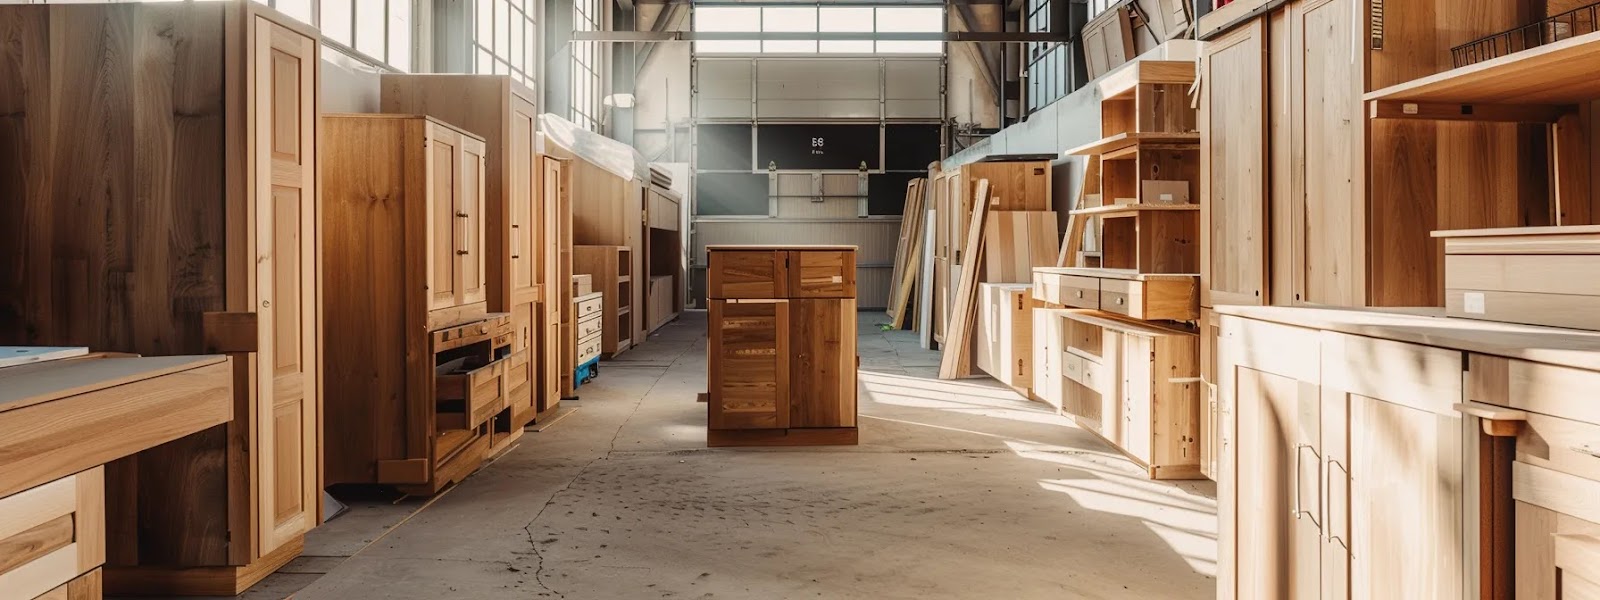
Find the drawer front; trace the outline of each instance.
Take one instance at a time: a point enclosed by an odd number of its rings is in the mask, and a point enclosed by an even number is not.
[[[1552,470],[1593,481],[1600,482],[1600,425],[1593,424],[1528,412],[1527,420],[1519,430],[1516,439],[1516,460],[1523,463]]]
[[[1086,359],[1070,352],[1064,352],[1061,359],[1063,376],[1068,380],[1082,384],[1085,379],[1085,371]]]
[[[1100,310],[1138,318],[1142,318],[1143,310],[1131,306],[1137,296],[1133,292],[1133,288],[1138,283],[1122,280],[1109,280],[1101,280],[1099,303]]]
[[[577,358],[577,362],[581,364],[597,358],[600,354],[601,348],[601,340],[600,336],[596,336],[586,341],[580,341],[578,347]]]
[[[92,469],[23,491],[0,499],[0,598],[34,598],[45,594],[99,567],[104,561],[105,536],[103,467]]]
[[[587,298],[574,300],[575,307],[574,312],[575,318],[580,321],[585,318],[594,315],[600,315],[603,309],[603,296],[596,295]]]
[[[601,333],[603,328],[603,321],[601,316],[597,314],[578,321],[576,327],[576,337],[579,339],[584,339],[596,334]]]
[[[1061,282],[1062,276],[1057,274],[1035,271],[1032,275],[1032,296],[1037,301],[1053,305],[1062,305],[1061,294]]]
[[[466,418],[469,427],[479,425],[506,406],[503,382],[506,360],[499,360],[464,373],[444,374],[436,374],[436,399],[440,401],[464,401]]]
[[[514,390],[528,382],[532,378],[531,365],[529,358],[529,351],[524,350],[512,354],[505,359],[505,380],[504,389],[509,390]]]
[[[1473,401],[1600,425],[1600,402],[1593,401],[1596,390],[1600,390],[1600,372],[1471,353],[1468,357],[1467,398]]]
[[[855,252],[851,251],[835,251],[808,250],[804,251],[790,251],[788,268],[790,298],[856,298],[856,286]]]
[[[1102,308],[1100,294],[1103,281],[1096,278],[1069,276],[1061,276],[1061,305],[1077,308],[1096,309]]]
[[[707,294],[709,299],[745,299],[784,298],[788,296],[788,277],[786,266],[787,252],[762,250],[713,250],[708,253]]]

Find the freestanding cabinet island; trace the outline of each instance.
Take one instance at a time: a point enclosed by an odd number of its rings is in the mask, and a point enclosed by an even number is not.
[[[855,246],[707,246],[709,257],[708,446],[774,445],[852,445],[857,443],[856,262]]]

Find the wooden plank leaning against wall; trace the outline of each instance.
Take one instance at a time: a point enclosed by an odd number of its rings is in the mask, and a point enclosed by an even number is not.
[[[160,355],[223,352],[235,358],[234,421],[108,465],[107,589],[112,592],[235,595],[302,552],[304,534],[320,521],[321,318],[317,72],[318,32],[259,4],[237,0],[211,3],[5,6],[0,14],[0,66],[0,169],[0,279],[0,344],[85,345],[100,350]],[[128,105],[128,94],[140,94],[138,106]]]

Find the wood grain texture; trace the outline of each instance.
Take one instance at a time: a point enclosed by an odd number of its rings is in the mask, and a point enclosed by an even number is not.
[[[1199,117],[1201,136],[1201,171],[1200,262],[1202,278],[1201,303],[1204,307],[1222,304],[1262,304],[1266,302],[1268,267],[1267,253],[1266,172],[1266,117],[1265,26],[1259,18],[1207,44],[1203,54],[1202,77],[1209,83],[1202,87]]]
[[[983,255],[985,238],[983,234],[985,223],[990,212],[990,197],[988,180],[978,180],[977,193],[964,247],[969,267],[964,269],[952,295],[949,324],[947,328],[939,372],[939,379],[955,379],[967,376],[970,372],[972,337],[972,322],[976,317],[979,265]]]
[[[1031,281],[1033,267],[1053,266],[1060,254],[1057,216],[1054,211],[996,211],[985,224],[984,281],[988,283],[1026,283]]]
[[[69,587],[75,579],[94,572],[105,560],[104,487],[103,468],[96,467],[23,492],[0,498],[0,508],[6,515],[0,522],[0,590],[9,598],[25,599],[46,596],[57,589]]]
[[[572,243],[578,245],[608,245],[642,249],[647,241],[645,237],[644,188],[640,182],[623,178],[581,158],[555,144],[546,144],[547,151],[553,156],[569,160],[565,180],[569,188],[572,223]],[[629,303],[633,306],[645,306],[644,286],[633,286]],[[646,264],[643,251],[635,251],[631,273],[645,273]],[[645,326],[640,318],[630,325],[636,330],[628,335],[629,339],[641,339]]]

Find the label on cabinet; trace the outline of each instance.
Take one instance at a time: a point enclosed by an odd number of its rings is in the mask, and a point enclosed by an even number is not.
[[[1485,294],[1480,292],[1465,292],[1463,295],[1463,311],[1469,314],[1485,314],[1486,310]]]

